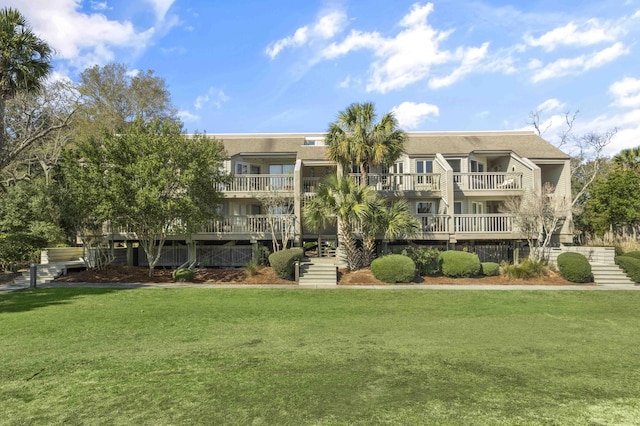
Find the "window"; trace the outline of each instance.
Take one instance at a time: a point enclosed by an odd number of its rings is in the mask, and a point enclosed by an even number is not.
[[[470,160],[470,171],[473,172],[484,172],[484,164],[480,163],[476,160]]]
[[[423,186],[432,184],[433,176],[425,176],[433,173],[433,160],[416,160],[416,173],[418,174],[417,179],[417,183],[419,186]]]
[[[282,189],[289,190],[293,188],[293,179],[294,165],[286,164],[270,164],[269,167],[269,175],[288,175],[284,177],[271,178],[271,185],[272,189]]]
[[[460,202],[456,201],[455,203],[454,201],[454,213],[455,215],[459,215],[462,214],[462,202]]]
[[[416,209],[418,214],[434,214],[435,212],[434,206],[434,202],[430,201],[425,201],[421,202],[417,202],[416,205]]]
[[[259,166],[250,164],[249,163],[237,162],[236,165],[236,169],[235,173],[239,175],[242,174],[259,174],[260,170]]]

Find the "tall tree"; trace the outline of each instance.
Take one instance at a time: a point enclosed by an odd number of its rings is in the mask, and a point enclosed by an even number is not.
[[[163,79],[154,75],[154,71],[130,71],[124,64],[112,63],[101,67],[96,65],[83,71],[80,76],[79,91],[82,97],[83,105],[78,118],[77,135],[77,140],[83,140],[100,135],[102,131],[109,131],[114,133],[123,132],[133,121],[138,120],[148,122],[156,119],[177,121],[175,108],[171,104],[170,94]]]
[[[81,143],[78,148],[76,162],[69,162],[64,179],[78,189],[79,208],[70,208],[76,215],[71,222],[82,226],[88,223],[90,228],[107,221],[118,227],[125,228],[136,235],[146,255],[151,276],[160,257],[162,248],[169,234],[189,234],[201,230],[205,222],[216,217],[222,196],[218,188],[227,182],[227,175],[222,172],[222,163],[226,156],[222,142],[200,135],[187,137],[181,133],[181,124],[170,121],[156,119],[146,122],[139,118],[129,125],[125,132],[120,134],[105,132],[100,140],[92,140]],[[83,187],[92,203],[85,202]]]
[[[612,170],[604,177],[596,181],[585,207],[585,213],[592,231],[598,236],[602,236],[611,231],[628,236],[633,235],[636,239],[640,231],[640,199],[637,195],[640,191],[640,174],[637,170],[620,168]]]
[[[353,103],[345,110],[339,113],[336,121],[330,125],[326,138],[329,158],[342,166],[345,171],[349,171],[352,165],[356,165],[361,173],[361,185],[366,186],[367,182],[368,166],[383,165],[389,165],[396,161],[402,153],[406,134],[399,129],[397,120],[392,112],[383,115],[379,122],[375,122],[376,118],[375,107],[373,103],[368,102],[364,103]]]
[[[24,17],[18,10],[6,7],[0,10],[0,166],[7,164],[6,153],[7,136],[5,124],[5,116],[6,102],[12,99],[19,93],[32,93],[38,91],[51,69],[51,60],[52,50],[46,42],[35,35]]]

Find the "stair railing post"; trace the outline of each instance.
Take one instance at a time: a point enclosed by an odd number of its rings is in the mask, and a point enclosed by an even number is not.
[[[30,267],[30,288],[32,289],[36,289],[37,271],[37,265],[35,262],[31,262]]]

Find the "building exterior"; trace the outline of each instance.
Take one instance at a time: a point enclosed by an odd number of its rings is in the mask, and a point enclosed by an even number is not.
[[[509,197],[522,197],[528,192],[540,193],[542,187],[547,181],[555,186],[554,196],[571,198],[570,157],[532,132],[518,131],[498,131],[494,132],[409,132],[403,156],[390,167],[369,170],[368,183],[384,197],[405,198],[421,225],[421,232],[413,239],[423,244],[444,245],[490,242],[512,243],[524,239],[510,215],[502,212],[501,203]],[[335,229],[313,231],[305,228],[302,218],[302,205],[312,195],[324,175],[351,172],[341,170],[327,158],[323,133],[309,134],[237,134],[211,135],[223,141],[229,157],[224,166],[233,176],[231,183],[220,188],[225,194],[220,219],[214,220],[200,233],[192,235],[192,239],[207,245],[231,245],[266,244],[272,240],[272,229],[286,232],[295,244],[321,239],[336,241]],[[564,220],[556,241],[571,242],[571,220]],[[290,207],[265,203],[271,196],[290,200]],[[359,182],[360,173],[347,173]],[[122,234],[114,237],[123,240],[133,237]],[[184,236],[176,236],[175,240],[184,240]]]

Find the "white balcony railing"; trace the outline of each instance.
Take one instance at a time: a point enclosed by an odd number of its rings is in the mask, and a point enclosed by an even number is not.
[[[367,174],[367,185],[371,186],[380,191],[440,191],[440,174],[373,174]],[[358,173],[349,174],[359,186],[362,181],[362,175]]]
[[[303,189],[303,193],[314,193],[319,183],[321,182],[322,178],[318,177],[303,177],[302,180]]]
[[[262,234],[271,232],[269,222],[272,221],[275,233],[284,230],[292,230],[295,225],[295,215],[280,215],[276,216],[262,215],[248,215],[246,216],[236,216],[226,217],[222,219],[213,221],[206,225],[203,232],[207,233],[230,234],[236,233],[245,234]]]
[[[421,225],[421,231],[424,233],[449,233],[449,222],[450,216],[446,215],[416,215],[417,218]]]
[[[223,186],[222,190],[229,192],[245,192],[250,193],[261,192],[280,191],[289,192],[294,190],[294,179],[292,174],[244,174],[242,175],[234,175],[230,183]]]
[[[523,190],[523,174],[518,172],[503,173],[483,172],[472,172],[470,173],[454,173],[454,181],[455,189],[468,190]]]
[[[513,216],[506,214],[464,214],[462,215],[455,215],[454,220],[455,232],[460,233],[510,233],[514,232]]]

